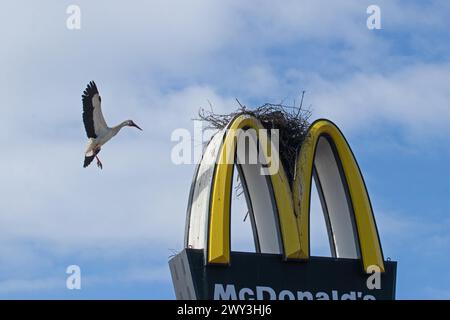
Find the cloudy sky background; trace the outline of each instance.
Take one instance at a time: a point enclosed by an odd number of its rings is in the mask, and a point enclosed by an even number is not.
[[[450,160],[450,33],[450,4],[446,1],[288,1],[133,1],[79,1],[18,1],[2,3],[0,13],[0,112],[1,116],[0,139],[3,155],[0,160],[0,298],[174,298],[167,261],[171,254],[182,249],[186,203],[194,166],[171,164],[171,132],[178,127],[193,131],[192,119],[210,100],[216,112],[227,112],[236,109],[235,97],[248,106],[257,106],[267,102],[293,102],[306,89],[305,105],[311,106],[313,118],[326,117],[337,123],[348,139],[363,171],[375,212],[385,256],[398,261],[397,298],[450,298],[450,217],[449,213],[450,175],[448,164]],[[81,94],[89,80],[95,80],[101,92],[105,117],[111,126],[129,118],[135,120],[145,131],[125,129],[100,152],[105,169],[82,168],[85,134],[81,119]],[[313,254],[325,254],[327,241],[323,235],[317,201],[313,200],[315,215],[312,231]],[[233,248],[248,248],[250,239],[242,220],[243,210],[235,210],[233,229]],[[67,290],[65,269],[70,264],[80,265],[82,272],[82,290]],[[368,30],[366,9],[372,3],[381,7],[382,30]],[[81,7],[81,30],[68,30],[66,9],[71,3]]]

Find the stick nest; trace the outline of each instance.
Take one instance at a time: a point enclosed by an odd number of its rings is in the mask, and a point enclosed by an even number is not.
[[[302,105],[298,106],[289,106],[281,104],[275,104],[267,103],[261,106],[251,109],[241,105],[238,100],[239,107],[236,111],[228,114],[216,114],[212,110],[199,109],[199,119],[207,123],[209,128],[218,129],[224,129],[232,119],[240,115],[250,115],[258,119],[266,129],[279,129],[279,151],[281,163],[285,169],[287,177],[291,184],[295,175],[296,158],[302,144],[305,140],[310,123],[309,120],[311,113],[309,109],[303,109]]]

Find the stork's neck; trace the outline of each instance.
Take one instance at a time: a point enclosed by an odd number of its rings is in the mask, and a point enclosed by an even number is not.
[[[118,125],[111,128],[112,131],[114,135],[118,133],[123,127],[127,126],[127,121],[124,121]]]

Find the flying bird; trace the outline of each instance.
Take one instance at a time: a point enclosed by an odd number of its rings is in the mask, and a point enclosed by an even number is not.
[[[103,116],[101,106],[101,99],[96,85],[94,81],[90,81],[83,93],[82,97],[83,111],[83,121],[88,139],[83,166],[85,169],[96,157],[97,165],[100,169],[104,168],[98,156],[102,146],[118,133],[122,128],[127,126],[142,129],[131,120],[127,120],[114,127],[108,127],[108,126]]]

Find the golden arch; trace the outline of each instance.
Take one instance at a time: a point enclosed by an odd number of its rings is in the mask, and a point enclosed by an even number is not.
[[[339,245],[337,257],[346,257],[346,250],[358,252],[353,258],[361,258],[366,271],[369,266],[376,265],[384,272],[384,262],[375,222],[366,188],[361,173],[351,150],[343,135],[333,123],[327,120],[318,120],[310,126],[306,140],[299,153],[294,181],[291,189],[281,162],[278,172],[270,176],[270,186],[273,193],[274,210],[277,217],[282,248],[281,252],[285,259],[298,259],[307,260],[310,254],[309,243],[309,215],[312,178],[323,173],[333,178],[333,170],[330,175],[318,156],[331,150],[342,181],[336,184],[336,179],[327,184],[330,190],[342,190],[347,194],[338,198],[348,200],[346,212],[356,226],[354,232],[354,247],[349,246],[352,242],[344,237],[351,226],[349,222],[343,227],[336,224],[336,229],[344,230],[328,236]],[[240,115],[231,121],[227,128],[215,136],[206,149],[204,156],[216,160],[214,166],[206,167],[204,158],[197,170],[189,201],[185,247],[204,248],[206,252],[206,263],[211,264],[228,264],[230,260],[230,211],[233,165],[233,159],[236,151],[235,130],[253,128],[257,132],[264,127],[256,118],[248,115]],[[340,205],[345,205],[343,201],[335,202]],[[330,156],[321,158],[332,160]],[[198,226],[206,224],[204,229]],[[328,197],[325,190],[323,197]],[[332,199],[324,199],[333,203]],[[335,220],[341,217],[336,215]]]
[[[355,158],[348,144],[340,130],[330,121],[321,119],[316,121],[310,126],[307,139],[301,148],[298,158],[296,169],[296,175],[293,186],[294,204],[296,213],[298,217],[297,221],[300,233],[301,258],[305,259],[309,258],[309,224],[311,188],[314,164],[318,144],[321,137],[326,137],[333,146],[334,155],[341,166],[343,173],[344,183],[348,189],[350,204],[353,209],[356,224],[360,250],[365,271],[370,265],[377,265],[384,273],[384,264],[382,251],[378,235],[378,233],[369,198],[363,178]]]
[[[231,191],[233,164],[233,159],[236,148],[236,142],[234,134],[226,134],[215,170],[215,178],[211,195],[211,210],[209,227],[208,248],[208,263],[229,263],[230,257],[230,213]],[[301,258],[300,251],[299,235],[294,211],[291,192],[284,169],[280,163],[279,171],[270,176],[280,225],[284,256],[289,259]],[[263,129],[262,124],[256,119],[247,115],[241,115],[232,121],[228,129],[234,130],[248,128],[255,129],[258,135],[258,129]]]

